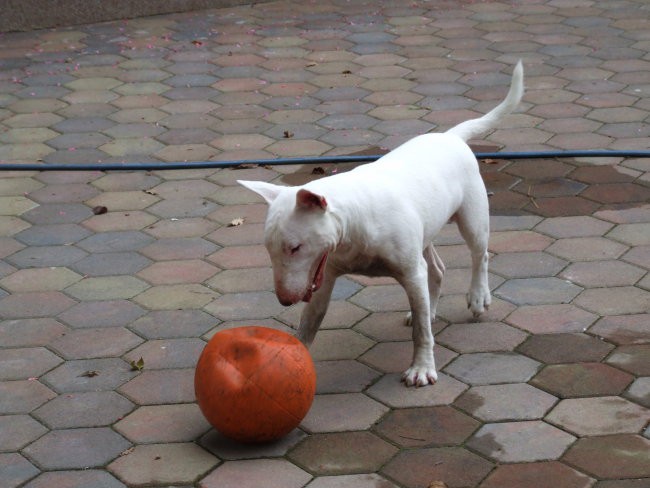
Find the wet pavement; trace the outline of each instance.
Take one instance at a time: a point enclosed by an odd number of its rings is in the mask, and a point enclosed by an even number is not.
[[[221,438],[203,419],[193,398],[193,369],[206,340],[223,327],[258,323],[290,331],[295,327],[301,307],[282,308],[274,297],[269,259],[261,243],[265,206],[234,180],[250,178],[295,185],[322,176],[311,165],[127,172],[1,172],[0,187],[0,482],[3,487],[164,487],[370,488],[446,486],[450,487],[646,488],[650,486],[650,159],[585,159],[549,158],[532,160],[486,160],[479,163],[491,196],[492,218],[490,281],[494,305],[478,324],[464,306],[471,259],[454,226],[445,227],[435,243],[447,269],[435,325],[440,380],[434,387],[407,389],[398,381],[411,356],[410,330],[402,324],[408,301],[393,280],[348,276],[338,282],[328,315],[312,349],[318,372],[317,397],[301,427],[275,445],[241,446]],[[650,149],[650,9],[646,1],[533,0],[511,3],[451,0],[436,2],[360,1],[280,2],[0,36],[0,161],[14,163],[173,162],[377,153],[429,130],[441,130],[491,109],[506,93],[512,65],[521,57],[525,63],[527,91],[520,111],[476,145],[482,150]],[[143,357],[143,371],[132,370],[130,362]],[[348,168],[322,165],[324,174]]]

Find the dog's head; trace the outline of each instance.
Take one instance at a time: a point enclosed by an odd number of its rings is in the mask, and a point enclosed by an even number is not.
[[[322,284],[328,255],[336,246],[338,233],[336,221],[331,212],[326,198],[303,187],[285,187],[258,181],[237,181],[242,185],[262,196],[269,205],[265,228],[265,244],[272,262],[276,295],[281,303],[286,306],[302,301],[310,301],[313,293],[319,289]]]

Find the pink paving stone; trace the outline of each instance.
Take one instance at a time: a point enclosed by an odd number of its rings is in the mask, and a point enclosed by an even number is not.
[[[565,455],[563,460],[588,474],[595,476],[602,479],[643,478],[650,476],[650,440],[637,435],[623,434],[618,435],[587,437],[580,439]]]
[[[624,245],[603,237],[580,237],[572,238],[560,239],[547,248],[546,252],[563,258],[572,261],[596,261],[600,260],[617,259],[629,248]]]
[[[634,285],[645,274],[645,270],[620,261],[615,261],[595,261],[574,263],[561,272],[559,276],[572,282],[584,287],[612,287],[630,285]]]
[[[22,318],[45,317],[55,316],[73,306],[76,302],[60,292],[56,291],[48,291],[46,292],[41,292],[19,293],[7,296],[0,300],[0,317],[7,319],[14,318]]]
[[[129,350],[137,346],[142,342],[141,338],[125,328],[119,327],[110,327],[106,328],[91,328],[79,329],[68,332],[66,335],[49,344],[49,347],[67,359],[86,359],[102,357],[109,357],[120,356]]]
[[[632,376],[620,370],[603,363],[586,363],[548,365],[531,380],[531,384],[553,393],[563,398],[582,397],[597,395],[611,395],[620,394],[633,380]]]
[[[268,291],[273,289],[273,280],[272,269],[266,267],[262,268],[245,268],[222,271],[208,281],[207,285],[221,293],[231,293],[255,291]]]
[[[313,477],[293,464],[283,459],[258,459],[252,460],[229,461],[223,464],[200,482],[199,487],[204,488],[218,488],[230,486],[244,488],[258,488],[262,485],[266,488],[301,488]]]
[[[569,304],[550,304],[548,305],[527,305],[519,307],[515,310],[506,318],[506,322],[535,334],[545,333],[546,334],[554,333],[577,332],[582,332],[597,319],[596,315]]]
[[[83,225],[93,231],[98,232],[123,231],[128,230],[140,230],[156,222],[158,218],[139,210],[125,212],[111,212],[101,215],[96,215],[84,221]]]
[[[388,480],[377,474],[361,474],[359,475],[326,476],[315,478],[308,486],[308,488],[396,488],[396,486]]]
[[[590,488],[594,480],[588,476],[573,469],[557,461],[542,461],[532,463],[499,465],[480,486],[484,488],[517,488],[527,486],[539,488]]]
[[[593,236],[600,236],[607,232],[612,226],[612,224],[595,218],[590,216],[571,216],[569,217],[558,217],[545,219],[534,229],[540,232],[544,233],[556,238],[584,237]]]
[[[221,268],[226,269],[251,268],[256,267],[267,267],[271,265],[270,259],[264,246],[260,245],[255,245],[251,246],[233,246],[224,248],[207,257],[212,262]]]
[[[606,339],[619,345],[630,344],[644,344],[650,342],[650,329],[647,327],[650,322],[650,315],[646,313],[644,314],[624,315],[603,317],[589,329],[590,333]]]
[[[68,329],[59,322],[51,318],[38,318],[36,319],[25,319],[5,320],[0,323],[0,342],[5,347],[26,347],[45,346],[60,337],[64,336]]]
[[[530,462],[560,458],[566,450],[577,438],[541,421],[522,421],[501,423],[485,424],[479,430],[468,442],[468,446],[497,461],[508,463],[517,462]]]
[[[342,393],[340,394],[321,394],[316,396],[309,412],[301,423],[301,427],[309,433],[350,431],[357,430],[367,430],[387,412],[388,408],[360,393]]]
[[[156,238],[185,238],[202,237],[215,229],[217,224],[207,219],[198,217],[187,218],[165,221],[159,221],[143,230]]]
[[[250,245],[262,243],[264,239],[264,224],[243,223],[243,225],[231,226],[225,226],[220,228],[205,237],[221,246],[244,245]]]
[[[137,276],[155,285],[175,284],[184,283],[202,283],[217,273],[219,269],[201,260],[195,259],[194,260],[168,261],[155,263],[148,267],[138,272]]]
[[[332,300],[320,328],[327,329],[350,328],[367,315],[367,311],[346,301],[340,300]],[[289,308],[278,317],[282,321],[295,328],[298,326],[302,312],[304,309],[305,304],[300,304]]]
[[[546,417],[547,421],[579,436],[596,436],[612,434],[637,433],[641,431],[648,421],[648,409],[619,397],[610,396],[608,397],[586,398],[578,398],[562,400]]]
[[[579,306],[603,316],[627,314],[635,314],[644,313],[650,310],[650,292],[631,286],[621,286],[623,287],[595,288],[585,290],[576,298],[574,303]]]
[[[410,366],[413,356],[413,343],[411,339],[407,341],[391,342],[382,342],[376,345],[362,356],[359,359],[364,363],[384,373],[402,373]],[[434,346],[434,354],[437,368],[441,369],[458,355],[454,352],[436,343]]]
[[[247,292],[232,294],[227,294],[217,298],[204,308],[221,320],[241,320],[262,319],[272,317],[280,313],[284,309],[273,293],[267,291]]]
[[[553,243],[553,239],[535,232],[526,230],[524,231],[509,231],[492,233],[490,237],[489,250],[496,253],[505,252],[515,252],[538,251],[542,251]]]
[[[518,345],[525,340],[526,334],[523,332],[508,326],[499,322],[492,323],[488,322],[484,322],[477,324],[472,323],[466,324],[452,324],[436,335],[436,341],[461,353],[491,351],[503,351],[512,350]]]
[[[78,471],[74,470],[68,471],[54,471],[44,472],[24,486],[28,488],[49,488],[53,487],[76,488],[82,488],[91,486],[95,486],[105,488],[123,488],[124,485],[111,475],[105,471],[98,469],[88,469],[90,470]]]

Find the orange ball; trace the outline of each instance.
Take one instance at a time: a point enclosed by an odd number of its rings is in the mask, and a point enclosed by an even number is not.
[[[229,329],[216,333],[208,343],[201,354],[195,372],[194,383],[197,402],[204,416],[222,435],[241,442],[250,443],[268,442],[284,436],[298,426],[307,413],[313,401],[316,387],[316,377],[314,365],[308,350],[298,339],[284,332],[265,327],[251,326]]]

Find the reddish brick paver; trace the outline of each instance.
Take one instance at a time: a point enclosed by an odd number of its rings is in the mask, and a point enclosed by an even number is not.
[[[532,160],[491,160],[478,162],[491,197],[490,284],[494,296],[490,310],[476,323],[464,306],[471,259],[454,225],[445,226],[435,244],[447,268],[434,328],[439,379],[435,386],[408,390],[398,379],[412,357],[411,330],[405,326],[406,296],[393,279],[350,276],[338,281],[327,317],[311,349],[318,376],[316,401],[300,427],[279,442],[258,446],[236,444],[209,427],[195,403],[193,368],[206,341],[223,328],[256,323],[291,331],[297,326],[302,304],[285,310],[274,296],[270,260],[262,242],[266,206],[259,197],[236,184],[239,178],[297,185],[320,177],[311,165],[140,171],[4,171],[0,173],[0,486],[16,488],[178,486],[200,488],[271,487],[292,488],[462,488],[642,488],[650,484],[650,368],[650,166],[645,158],[547,158]],[[382,153],[417,134],[443,129],[489,110],[505,93],[514,61],[524,59],[527,91],[521,109],[475,146],[477,150],[648,149],[648,6],[646,1],[409,2],[301,2],[281,0],[245,6],[0,36],[0,163],[167,162]],[[351,168],[321,164],[325,175]],[[128,364],[143,359],[141,372]]]

